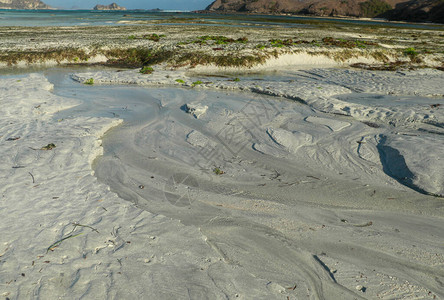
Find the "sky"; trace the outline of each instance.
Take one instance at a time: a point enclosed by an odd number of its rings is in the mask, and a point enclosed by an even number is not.
[[[118,5],[126,7],[128,9],[153,9],[157,8],[161,9],[182,10],[198,10],[203,9],[207,6],[213,2],[213,0],[161,0],[163,1],[155,0],[41,0],[45,3],[53,7],[60,8],[68,9],[75,8],[82,8],[91,9],[98,4],[107,5],[113,2],[117,3]]]

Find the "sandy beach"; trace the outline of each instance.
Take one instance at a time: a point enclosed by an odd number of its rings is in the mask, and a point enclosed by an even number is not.
[[[42,30],[14,27],[1,36],[0,119],[1,194],[0,209],[0,295],[4,299],[442,299],[444,288],[444,85],[442,31],[373,28],[366,33],[356,29],[334,28],[326,33],[325,28],[284,30],[280,27],[234,29],[230,36],[235,41],[246,35],[249,40],[218,45],[216,40],[200,38],[220,35],[225,28],[190,25],[184,33],[179,26],[150,25],[114,27],[103,37],[98,27],[55,28],[51,35]],[[149,46],[156,61],[144,75],[139,68],[122,68],[139,55],[129,56],[128,48]],[[347,48],[342,39],[368,42],[366,47]],[[166,36],[157,41],[141,38],[154,32]],[[295,35],[311,44],[296,42]],[[417,54],[405,52],[414,47]],[[237,59],[226,60],[234,53]]]

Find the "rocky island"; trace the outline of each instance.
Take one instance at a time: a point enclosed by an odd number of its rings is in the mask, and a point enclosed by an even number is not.
[[[39,0],[0,0],[0,9],[51,9],[51,7]]]
[[[126,8],[118,5],[116,3],[112,3],[108,5],[101,5],[99,4],[94,7],[94,10],[126,10]]]

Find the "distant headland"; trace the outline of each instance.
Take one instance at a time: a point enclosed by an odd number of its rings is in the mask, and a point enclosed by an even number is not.
[[[0,0],[0,9],[52,9],[52,7],[39,0]]]

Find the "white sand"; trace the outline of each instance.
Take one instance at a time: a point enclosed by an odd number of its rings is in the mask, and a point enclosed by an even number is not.
[[[441,106],[431,107],[431,103],[442,103],[444,73],[427,70],[400,73],[359,71],[340,69],[313,69],[289,72],[285,81],[255,80],[250,77],[236,81],[200,77],[196,74],[178,74],[157,70],[154,76],[140,76],[137,71],[78,74],[73,77],[81,82],[88,78],[98,78],[97,83],[115,84],[132,81],[144,85],[181,85],[174,80],[179,77],[189,86],[197,79],[206,82],[187,92],[179,90],[161,101],[163,105],[147,104],[155,113],[140,124],[113,131],[106,147],[109,152],[100,162],[97,169],[99,178],[108,184],[122,197],[135,203],[142,208],[182,220],[184,224],[197,226],[226,262],[236,265],[280,288],[284,297],[323,299],[384,299],[441,298],[444,290],[443,214],[442,198],[423,195],[429,193],[443,196],[443,111]],[[351,103],[337,99],[336,95],[370,93],[425,96],[428,102],[405,106],[383,102],[379,105]],[[189,102],[209,108],[198,120],[179,109]],[[240,90],[283,97],[288,100],[233,92],[215,93],[211,89]],[[171,204],[158,201],[170,184],[174,187],[167,190]],[[222,175],[213,174],[216,167],[223,171]],[[143,183],[145,190],[137,189]]]
[[[98,161],[96,170],[100,183],[92,172],[91,163],[102,151],[100,139],[108,129],[121,123],[118,119],[82,117],[73,113],[72,117],[57,120],[54,113],[80,103],[51,94],[52,86],[43,75],[27,75],[21,78],[0,79],[2,167],[0,214],[0,296],[11,299],[108,299],[287,299],[438,299],[444,297],[443,199],[425,194],[443,195],[443,109],[429,104],[404,106],[366,105],[339,100],[337,95],[360,93],[383,93],[432,96],[431,103],[442,103],[444,73],[427,70],[402,73],[365,72],[337,69],[292,71],[286,81],[256,80],[250,77],[232,81],[157,69],[152,75],[141,75],[137,70],[122,72],[105,71],[73,75],[79,82],[93,77],[95,84],[137,84],[143,86],[191,86],[198,79],[204,82],[191,89],[151,90],[160,94],[158,101],[128,102],[127,111],[148,111],[147,116],[110,131],[105,141],[106,155]],[[198,118],[184,112],[184,106],[191,103],[196,107],[208,107]],[[112,99],[103,104],[111,107],[123,106],[125,99]],[[48,252],[47,247],[69,235],[75,235]],[[51,143],[57,146],[51,150],[36,150]],[[214,173],[216,166],[225,173],[219,176]]]
[[[100,138],[108,129],[120,123],[117,119],[79,117],[61,120],[53,120],[53,113],[79,103],[54,96],[51,92],[52,85],[41,75],[30,75],[23,78],[0,79],[1,127],[1,151],[0,252],[0,298],[5,299],[138,299],[178,299],[207,297],[212,299],[228,297],[235,298],[237,294],[245,296],[269,298],[276,294],[263,279],[254,277],[244,270],[224,263],[196,227],[183,225],[178,221],[144,211],[119,198],[104,185],[98,183],[91,169],[91,161],[102,152]],[[83,234],[65,240],[57,247],[47,252],[47,248],[55,242],[72,234]],[[57,147],[50,150],[36,150],[53,142]],[[98,232],[86,227],[74,227],[73,222],[95,228]]]

